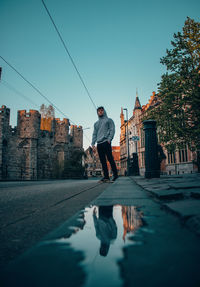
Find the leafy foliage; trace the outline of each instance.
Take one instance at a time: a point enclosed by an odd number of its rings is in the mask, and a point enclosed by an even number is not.
[[[172,152],[176,147],[180,148],[187,144],[192,149],[200,149],[200,23],[193,20],[188,17],[181,32],[174,34],[174,39],[171,43],[172,45],[172,49],[166,51],[166,55],[161,59],[161,63],[166,66],[168,72],[163,75],[159,87],[158,101],[161,103],[148,113],[148,118],[153,118],[156,120],[159,127],[159,136],[160,142],[166,143],[167,149]]]

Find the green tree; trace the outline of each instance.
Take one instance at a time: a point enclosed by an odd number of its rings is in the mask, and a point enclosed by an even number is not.
[[[167,150],[172,151],[187,144],[192,149],[200,150],[200,23],[193,20],[188,17],[181,32],[174,34],[174,40],[171,42],[172,48],[166,51],[166,55],[161,59],[161,63],[166,66],[167,72],[162,77],[159,87],[158,100],[160,103],[156,108],[151,110],[148,114],[148,118],[152,117],[156,119],[159,127],[159,137],[161,142],[166,143]]]

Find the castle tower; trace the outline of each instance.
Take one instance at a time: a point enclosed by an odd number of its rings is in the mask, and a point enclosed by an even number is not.
[[[37,139],[38,139],[40,130],[41,115],[40,114],[37,110],[31,110],[28,112],[25,111],[27,110],[19,110],[18,113],[17,125],[18,135],[20,138]]]
[[[6,178],[7,170],[7,156],[8,140],[10,128],[9,124],[10,120],[10,109],[3,105],[0,109],[0,180]]]
[[[27,113],[26,110],[20,110],[22,111],[18,111],[17,128],[18,137],[19,143],[18,148],[20,161],[19,165],[21,177],[22,181],[24,179],[28,180],[33,179],[37,179],[37,156],[38,140],[40,133],[40,128],[41,116],[39,112],[35,110],[31,110]]]
[[[83,147],[83,131],[82,126],[72,125],[71,128],[70,134],[72,138],[73,146],[74,148],[78,148],[82,149]]]
[[[46,117],[41,117],[41,120],[40,129],[46,131],[53,132],[54,130],[54,126],[55,122],[53,117],[45,118]]]
[[[69,126],[70,124],[68,119],[64,118],[62,121],[58,118],[56,118],[55,121],[55,141],[58,143],[68,143],[69,141]]]

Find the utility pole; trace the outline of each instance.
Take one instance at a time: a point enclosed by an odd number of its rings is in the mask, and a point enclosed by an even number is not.
[[[129,141],[128,126],[128,109],[126,108],[122,109],[126,111],[126,125],[127,123],[126,132],[127,130],[126,134],[127,150],[127,174],[129,177],[130,173],[130,169],[129,171],[130,167],[130,163],[129,150]]]
[[[0,69],[0,82],[1,80],[2,68],[1,66]]]
[[[159,178],[160,176],[159,164],[158,155],[158,146],[156,130],[156,121],[154,120],[149,119],[144,121],[143,122],[145,134],[145,178]]]

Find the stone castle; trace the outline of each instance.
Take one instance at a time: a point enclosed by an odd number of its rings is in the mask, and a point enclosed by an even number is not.
[[[78,150],[83,151],[83,131],[81,126],[71,125],[68,119],[46,118],[41,117],[40,111],[34,110],[27,111],[23,110],[18,111],[17,125],[14,129],[10,125],[10,109],[3,105],[0,109],[0,180],[31,180],[55,178],[56,169],[60,166],[63,166],[64,161],[68,160],[73,151]]]

